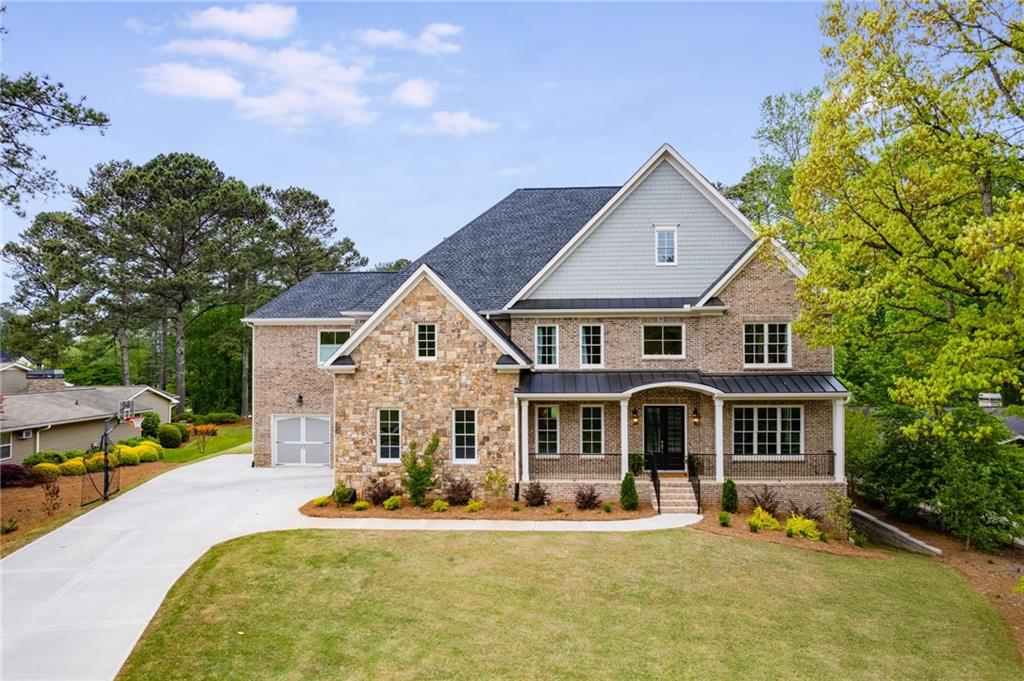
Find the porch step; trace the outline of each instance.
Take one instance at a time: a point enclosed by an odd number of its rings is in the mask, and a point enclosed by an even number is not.
[[[696,498],[690,481],[686,478],[671,477],[673,478],[662,478],[660,487],[661,513],[698,513]],[[651,504],[656,506],[657,500],[651,486]]]

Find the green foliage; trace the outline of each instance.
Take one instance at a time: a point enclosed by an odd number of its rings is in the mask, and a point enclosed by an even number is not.
[[[720,511],[718,514],[718,518],[719,524],[723,527],[729,527],[731,520],[731,514],[725,511]]]
[[[319,508],[326,507],[333,497],[329,496],[321,496],[313,499],[312,502],[312,506]]]
[[[542,506],[548,503],[549,497],[548,489],[538,481],[531,481],[526,487],[523,492],[523,496],[524,500],[528,506],[535,507]]]
[[[955,454],[949,457],[939,469],[939,480],[933,503],[947,529],[956,536],[964,540],[968,549],[974,546],[985,551],[994,551],[1002,545],[1009,543],[1015,535],[1019,536],[1024,525],[1024,455],[1018,447],[997,446],[988,451],[975,451],[976,456],[970,458]]]
[[[1016,593],[1024,594],[1024,575],[1022,575],[1019,584],[1012,590]]]
[[[513,503],[511,507],[512,512],[519,512],[521,509],[520,505],[517,503]]]
[[[17,517],[12,517],[0,523],[0,534],[6,535],[17,531],[19,524]]]
[[[882,423],[875,417],[863,410],[855,408],[846,409],[845,420],[845,440],[846,472],[848,478],[852,484],[857,485],[863,480],[866,470],[877,457],[882,447]]]
[[[607,513],[611,513],[613,511],[613,507],[611,503],[606,501],[602,503],[601,507],[603,512]]]
[[[829,524],[837,537],[844,539],[848,537],[853,533],[853,527],[851,516],[853,505],[853,501],[847,495],[838,493],[834,490],[828,490],[826,494],[829,502],[829,508],[826,514],[826,518]]]
[[[408,450],[401,455],[401,462],[404,472],[402,483],[410,497],[413,505],[423,507],[426,503],[426,496],[434,489],[436,482],[433,457],[439,445],[439,437],[435,434],[431,439],[422,455],[418,454],[416,441],[410,442]]]
[[[138,454],[139,462],[144,463],[156,462],[160,459],[160,455],[157,450],[153,449],[145,449]]]
[[[778,513],[779,502],[776,490],[766,485],[762,485],[761,490],[753,490],[748,493],[748,499],[753,507],[762,509],[772,516],[776,516]]]
[[[167,423],[159,426],[158,431],[158,436],[162,447],[166,449],[176,449],[180,447],[182,443],[182,439],[181,432],[175,424],[171,423]]]
[[[723,511],[734,513],[738,511],[739,500],[737,487],[734,481],[730,479],[726,479],[723,485],[722,492],[722,507]]]
[[[35,473],[47,478],[55,478],[60,476],[60,469],[58,465],[53,463],[44,462],[30,466]]]
[[[139,464],[141,459],[140,454],[132,451],[125,451],[119,454],[119,463],[123,466],[134,466]]]
[[[496,468],[489,468],[485,473],[484,485],[483,486],[486,494],[495,499],[503,499],[507,496],[509,476],[508,472],[502,469]]]
[[[748,518],[748,526],[751,532],[757,532],[761,530],[770,531],[776,531],[781,529],[781,525],[774,516],[764,509],[759,506],[757,506]]]
[[[190,429],[188,425],[184,423],[179,422],[175,422],[170,424],[178,430],[181,437],[181,443],[185,443],[189,441],[190,437]]]
[[[634,477],[632,473],[627,472],[622,481],[620,491],[620,505],[624,510],[633,511],[639,509],[639,500]]]
[[[59,470],[61,475],[68,476],[72,476],[85,475],[86,469],[83,458],[77,457],[68,460],[58,465]]]
[[[220,425],[237,423],[240,419],[239,414],[228,412],[211,412],[206,415],[207,422]]]
[[[867,536],[859,532],[854,531],[850,534],[850,538],[856,547],[864,547],[868,542]]]
[[[143,417],[141,432],[144,437],[155,437],[160,423],[160,416],[154,412],[146,412]]]
[[[105,463],[103,452],[99,452],[90,456],[84,460],[85,468],[90,473],[103,472]],[[119,461],[117,455],[111,452],[106,458],[106,466],[110,469],[117,468]]]
[[[67,460],[67,456],[65,453],[53,451],[42,451],[28,456],[23,460],[22,465],[31,468],[38,464],[42,463],[59,464]]]
[[[395,495],[390,497],[383,502],[383,508],[386,510],[391,511],[399,509],[402,505],[402,500],[401,496]]]
[[[485,505],[483,500],[470,500],[466,507],[466,511],[472,513],[476,513],[481,511],[484,509]]]
[[[808,539],[812,541],[824,541],[825,537],[818,528],[815,520],[796,515],[788,518],[785,527],[785,532],[788,537],[800,537]]]
[[[369,501],[365,500],[358,500],[353,505],[353,509],[357,511],[364,511],[370,508],[371,505]]]
[[[440,513],[448,511],[449,507],[449,503],[441,499],[436,499],[433,503],[431,507],[432,511]]]
[[[555,513],[560,514],[564,513],[564,508],[559,505],[554,508]]]
[[[644,465],[644,454],[640,453],[630,453],[628,456],[628,470],[635,475],[638,475],[642,473]]]
[[[355,501],[356,494],[355,490],[347,487],[343,482],[336,483],[336,485],[331,496],[340,505],[351,503]]]
[[[587,485],[578,485],[575,495],[575,505],[578,510],[588,510],[597,508],[600,503],[600,497],[595,486],[592,484]]]
[[[393,261],[385,261],[378,263],[373,266],[373,271],[395,272],[399,271],[411,262],[411,261],[405,258],[400,258]]]

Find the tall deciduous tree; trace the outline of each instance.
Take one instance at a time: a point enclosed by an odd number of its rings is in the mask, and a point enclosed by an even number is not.
[[[1024,5],[1006,2],[928,3],[900,0],[871,5],[831,2],[821,23],[830,42],[823,52],[829,67],[826,96],[816,114],[810,154],[797,170],[793,197],[802,237],[790,239],[811,267],[800,288],[806,306],[801,329],[819,342],[851,347],[881,344],[894,358],[899,373],[892,382],[892,398],[936,416],[926,422],[941,432],[951,403],[973,401],[977,392],[1007,384],[1019,387],[1024,376],[1024,198],[1024,107]]]

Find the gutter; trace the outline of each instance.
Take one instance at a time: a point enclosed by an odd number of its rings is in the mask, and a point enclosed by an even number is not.
[[[35,442],[34,453],[39,453],[40,449],[40,433],[43,431],[48,430],[52,428],[53,424],[48,424],[43,427],[37,429],[35,435]]]

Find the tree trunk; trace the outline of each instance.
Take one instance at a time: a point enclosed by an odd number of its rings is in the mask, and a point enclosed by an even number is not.
[[[177,396],[179,401],[176,407],[176,411],[180,415],[185,414],[186,400],[186,366],[185,343],[185,312],[183,307],[179,307],[175,312],[174,316],[176,339],[175,358],[176,388]]]
[[[167,322],[166,318],[161,318],[160,322],[158,343],[159,353],[159,390],[166,390],[168,377],[167,335]]]
[[[131,379],[128,346],[126,329],[118,328],[115,332],[114,337],[115,343],[118,353],[121,375],[122,385],[132,385]]]
[[[250,413],[250,394],[249,389],[250,357],[250,339],[249,337],[250,329],[246,327],[243,331],[241,346],[241,397],[240,416],[244,419],[249,417]]]

